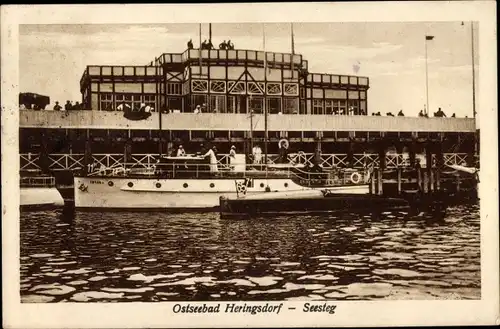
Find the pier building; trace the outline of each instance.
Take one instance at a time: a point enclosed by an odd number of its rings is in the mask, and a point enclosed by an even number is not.
[[[80,83],[82,109],[71,111],[48,111],[20,110],[20,152],[31,159],[21,163],[34,164],[30,154],[51,154],[58,159],[62,156],[73,158],[86,153],[106,155],[133,154],[165,154],[181,143],[188,153],[199,152],[200,143],[216,144],[221,154],[228,153],[232,144],[241,153],[250,154],[253,145],[264,143],[266,132],[270,155],[278,152],[278,142],[285,138],[289,143],[290,153],[305,155],[320,151],[324,159],[342,158],[341,163],[353,165],[361,157],[384,154],[392,148],[395,154],[410,153],[425,153],[427,149],[436,154],[448,154],[448,160],[473,162],[478,143],[475,119],[454,118],[383,117],[370,115],[368,99],[369,83],[368,77],[309,72],[308,61],[299,54],[267,52],[251,50],[227,50],[189,49],[181,53],[164,53],[145,66],[109,66],[89,65],[83,73]],[[123,114],[124,109],[138,110],[147,106],[152,116],[136,121],[128,119]]]

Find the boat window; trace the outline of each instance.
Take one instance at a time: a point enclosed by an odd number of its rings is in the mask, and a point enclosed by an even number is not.
[[[210,185],[211,188],[214,188],[215,186],[214,182],[213,184],[212,182]]]
[[[130,181],[127,185],[129,186],[127,187],[133,187],[134,184],[131,182]]]
[[[114,185],[113,181],[109,181],[108,183],[108,187],[109,185],[110,187],[114,186]]]
[[[187,182],[186,184],[185,182],[183,185],[184,188],[187,188],[188,186]]]
[[[161,188],[161,183],[156,183],[156,187],[159,188]]]

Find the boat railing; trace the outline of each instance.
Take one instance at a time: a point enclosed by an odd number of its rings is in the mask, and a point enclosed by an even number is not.
[[[20,180],[20,187],[55,187],[55,178],[50,176],[34,176],[32,177],[21,177]]]
[[[318,168],[318,171],[308,171],[298,168],[294,168],[292,175],[293,175],[292,179],[300,185],[311,187],[320,186],[329,187],[351,185],[370,184],[372,169],[368,168],[364,170],[350,169],[340,169],[325,171]]]

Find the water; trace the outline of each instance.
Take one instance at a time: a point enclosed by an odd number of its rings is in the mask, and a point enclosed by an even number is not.
[[[245,221],[221,220],[217,213],[193,214],[93,213],[77,212],[73,218],[54,212],[22,213],[21,218],[21,294],[22,302],[84,302],[169,301],[290,300],[320,299],[339,300],[420,299],[480,299],[480,253],[479,210],[477,206],[450,208],[443,221],[406,217],[388,212],[380,216],[343,215],[339,217],[303,217],[249,220]]]

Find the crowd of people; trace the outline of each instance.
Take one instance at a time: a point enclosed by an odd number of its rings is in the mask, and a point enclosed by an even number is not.
[[[219,44],[219,49],[224,50],[234,50],[234,44],[229,39],[228,41],[224,40],[223,42]],[[210,50],[215,49],[214,45],[212,44],[212,40],[205,40],[200,44],[200,49]],[[194,49],[194,45],[192,41],[192,39],[190,39],[187,44],[188,49]]]
[[[83,108],[81,104],[77,101],[76,101],[74,105],[73,102],[68,100],[64,106],[64,111],[73,111],[82,110]],[[54,111],[61,111],[63,108],[59,103],[57,100],[53,108]]]
[[[445,113],[443,112],[441,108],[438,108],[438,111],[433,113],[433,116],[436,117],[447,117]],[[429,117],[428,113],[427,113],[422,110],[418,113],[418,117],[424,117],[428,118]],[[380,111],[378,112],[374,112],[373,111],[372,116],[382,116],[381,112]],[[394,113],[393,115],[392,112],[388,112],[387,111],[386,116],[390,117],[394,117]],[[398,116],[405,116],[403,112],[403,110],[400,110],[397,115]],[[449,117],[454,118],[456,117],[456,114],[454,113]]]

